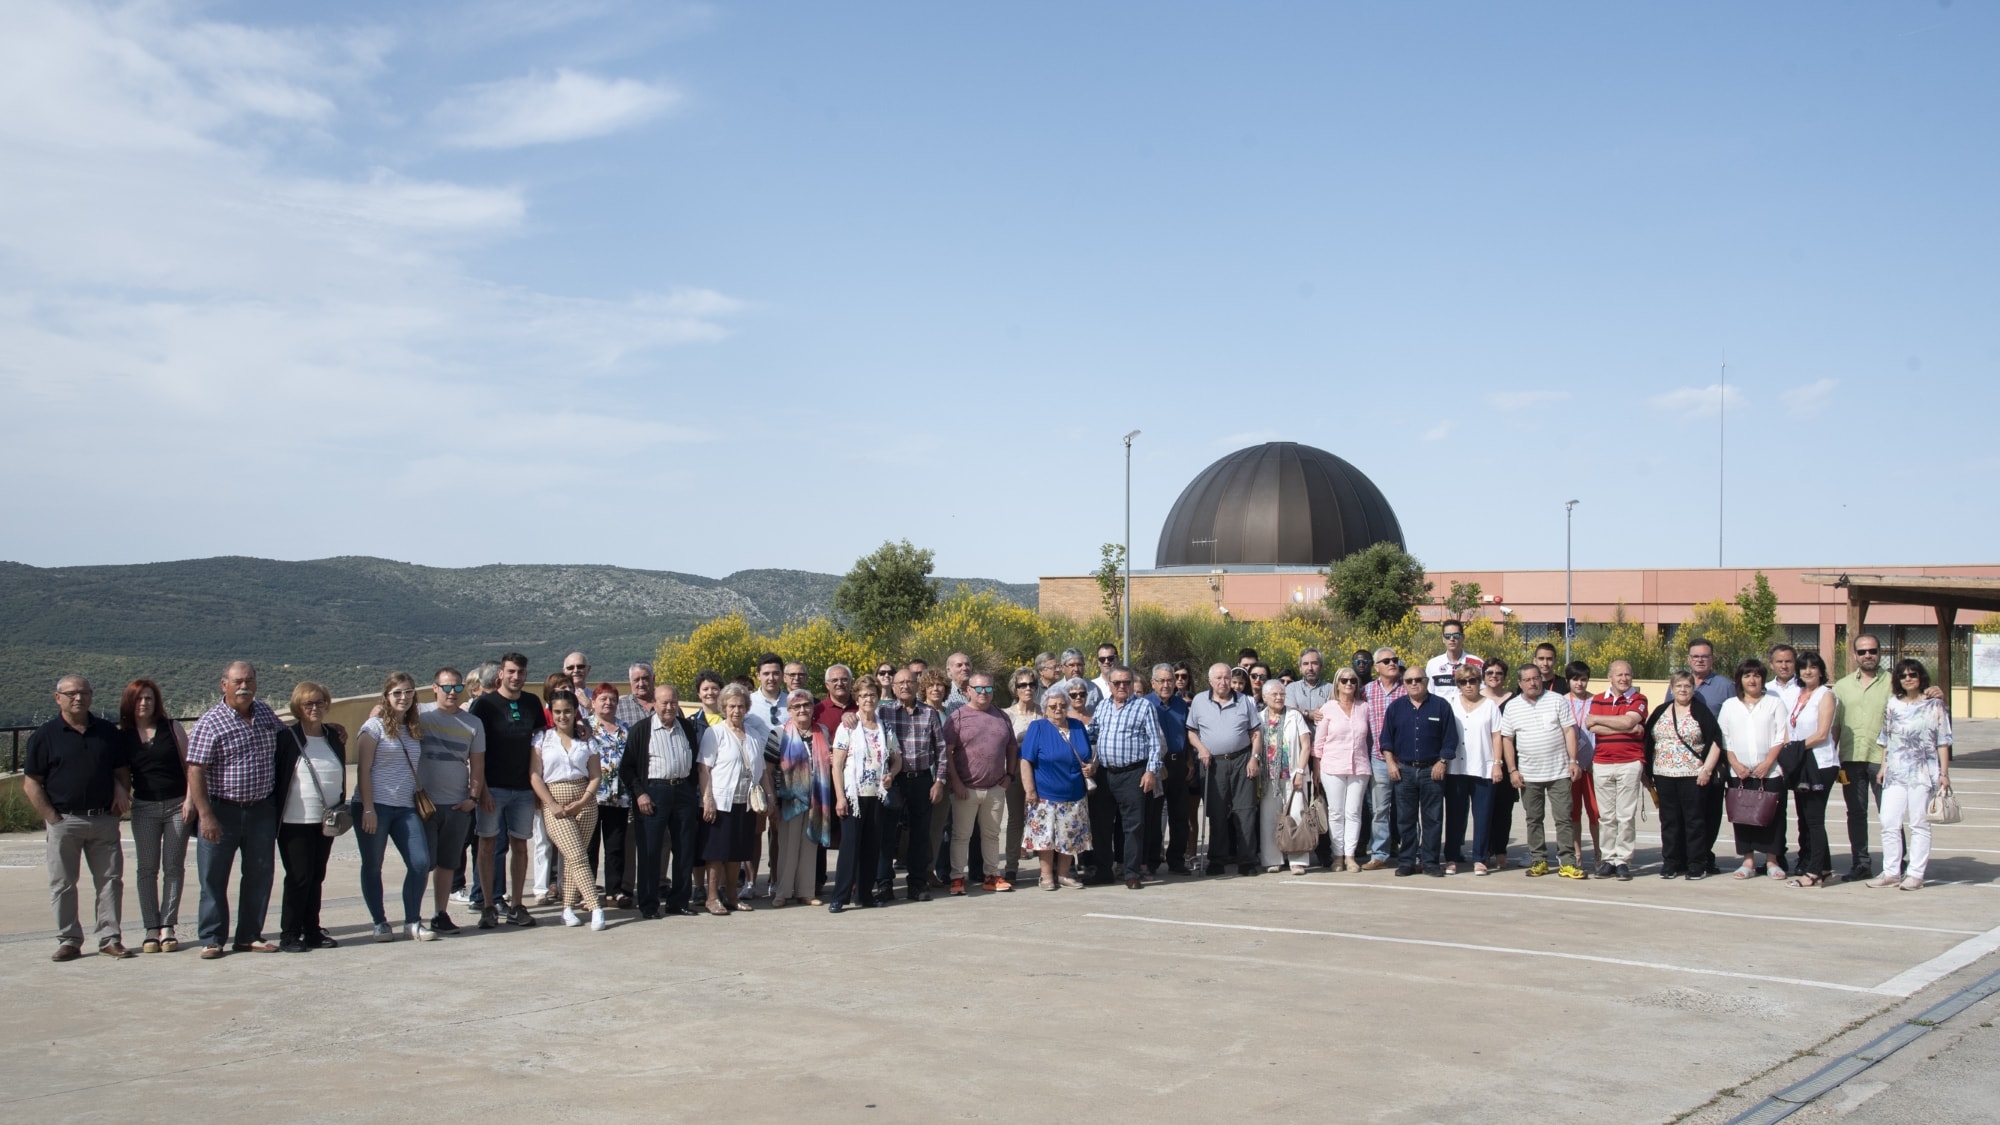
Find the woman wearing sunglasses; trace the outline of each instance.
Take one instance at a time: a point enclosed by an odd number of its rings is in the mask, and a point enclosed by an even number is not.
[[[1948,788],[1952,729],[1942,700],[1925,697],[1930,681],[1927,670],[1917,660],[1903,659],[1896,664],[1893,685],[1896,693],[1887,706],[1878,743],[1883,749],[1881,816],[1883,872],[1866,884],[1872,887],[1898,886],[1907,892],[1923,887],[1931,845],[1931,829],[1927,819],[1929,801],[1940,788]],[[1907,822],[1909,835],[1908,868],[1898,876],[1904,859],[1903,830]]]

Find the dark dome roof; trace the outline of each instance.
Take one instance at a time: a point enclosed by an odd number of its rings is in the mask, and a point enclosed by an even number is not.
[[[1323,450],[1290,442],[1274,442],[1237,451],[1213,463],[1186,487],[1165,521],[1158,544],[1155,566],[1294,565],[1321,566],[1383,540],[1404,546],[1398,519],[1379,489],[1353,465]]]

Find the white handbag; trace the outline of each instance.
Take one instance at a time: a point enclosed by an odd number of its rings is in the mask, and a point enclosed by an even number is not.
[[[1947,825],[1960,823],[1962,819],[1961,808],[1947,782],[1932,798],[1927,809],[1927,822],[1933,825]]]

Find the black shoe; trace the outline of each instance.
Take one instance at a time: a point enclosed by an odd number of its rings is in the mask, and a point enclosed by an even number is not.
[[[1615,866],[1615,876],[1618,881],[1631,881],[1633,876],[1628,864],[1620,863]]]
[[[1698,868],[1688,871],[1685,877],[1687,881],[1698,881],[1707,878],[1710,873],[1709,871]]]
[[[431,919],[430,929],[437,933],[456,933],[461,931],[461,927],[452,920],[447,912],[440,912]]]
[[[285,953],[303,953],[312,949],[299,937],[286,936],[281,938],[279,945],[279,951]]]
[[[492,907],[486,907],[481,909],[479,920],[476,927],[483,930],[490,930],[496,928],[498,921],[498,914],[496,909]]]
[[[509,913],[506,919],[509,924],[520,927],[533,927],[538,923],[525,907],[517,905]]]
[[[1707,867],[1706,872],[1707,875],[1720,875],[1725,874],[1724,869],[1718,864],[1711,860]]]
[[[859,903],[860,908],[865,909],[870,909],[877,908],[882,905],[882,900],[865,900]]]
[[[1204,875],[1211,877],[1218,877],[1225,874],[1225,869],[1222,865],[1216,864],[1208,864],[1204,870]]]
[[[1614,866],[1608,862],[1600,861],[1594,869],[1593,874],[1598,878],[1605,878],[1612,877],[1615,872]]]
[[[1446,876],[1445,869],[1441,866],[1436,866],[1424,867],[1423,872],[1426,876],[1442,878]]]
[[[1680,877],[1682,873],[1676,870],[1663,870],[1659,877],[1664,880],[1672,880]]]
[[[1185,863],[1169,863],[1168,868],[1169,872],[1176,875],[1185,876],[1189,875],[1190,871],[1188,867]]]
[[[658,912],[653,912],[641,911],[640,916],[641,920],[658,920],[663,916]]]
[[[842,902],[836,901],[829,904],[827,908],[830,914],[837,914],[844,912],[846,907]]]
[[[338,941],[329,932],[323,928],[315,935],[301,938],[309,947],[326,949],[338,947]]]
[[[874,897],[880,900],[888,900],[893,899],[894,895],[893,883],[888,884],[879,884],[875,887]]]
[[[1405,866],[1399,866],[1394,870],[1394,875],[1398,877],[1410,877],[1418,874],[1419,868],[1415,866],[1403,865]]]
[[[1238,868],[1238,876],[1253,877],[1261,874],[1261,869],[1253,864],[1241,864]]]
[[[1871,865],[1864,861],[1852,866],[1846,876],[1846,881],[1864,881],[1872,876]]]
[[[933,900],[932,894],[927,890],[920,888],[911,892],[906,892],[906,896],[907,901],[916,902],[928,902]]]

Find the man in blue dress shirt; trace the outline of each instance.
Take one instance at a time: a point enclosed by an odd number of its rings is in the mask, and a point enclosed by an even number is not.
[[[1407,691],[1406,697],[1390,702],[1383,726],[1382,751],[1391,781],[1400,849],[1396,876],[1417,874],[1421,839],[1421,868],[1426,875],[1443,877],[1441,845],[1444,782],[1448,763],[1456,757],[1461,740],[1455,716],[1441,697],[1430,694],[1424,670],[1412,668],[1404,670],[1402,682]]]

